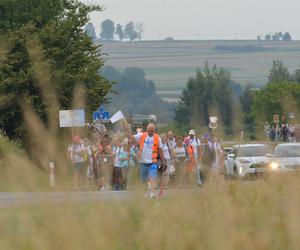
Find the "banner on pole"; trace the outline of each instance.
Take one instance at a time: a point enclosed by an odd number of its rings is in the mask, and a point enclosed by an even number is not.
[[[85,112],[83,109],[80,109],[76,110],[60,110],[59,113],[59,124],[61,128],[72,127],[84,127],[85,125]]]
[[[123,111],[118,111],[117,113],[113,115],[110,119],[111,123],[115,123],[123,119],[125,120],[125,118],[122,112]]]

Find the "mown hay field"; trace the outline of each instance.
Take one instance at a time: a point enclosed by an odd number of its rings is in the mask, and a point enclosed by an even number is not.
[[[196,69],[204,66],[206,60],[212,65],[216,65],[227,69],[232,73],[233,80],[243,85],[249,82],[259,87],[266,84],[268,74],[272,66],[272,61],[277,59],[282,60],[289,70],[293,71],[300,66],[300,41],[286,42],[245,41],[142,41],[133,43],[125,42],[103,42],[103,51],[107,56],[106,64],[111,65],[121,70],[127,67],[139,67],[145,70],[147,78],[155,81],[158,93],[165,98],[171,99],[178,98],[186,83],[188,78],[195,75]],[[215,46],[224,46],[229,50],[223,51],[215,50]],[[231,49],[241,48],[238,52]],[[247,51],[247,48],[254,49],[254,51]]]

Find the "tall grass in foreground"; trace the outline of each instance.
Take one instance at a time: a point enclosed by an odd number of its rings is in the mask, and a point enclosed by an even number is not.
[[[276,249],[298,249],[300,244],[300,197],[299,193],[300,189],[299,174],[283,175],[272,176],[266,180],[262,180],[246,182],[232,181],[225,181],[221,175],[213,176],[201,189],[189,190],[175,190],[170,194],[160,199],[151,200],[145,197],[143,189],[139,189],[127,200],[113,200],[99,202],[81,203],[75,203],[70,196],[63,205],[49,202],[32,205],[23,205],[12,207],[0,207],[0,249],[19,249],[23,250],[46,249],[139,249]],[[48,170],[36,166],[24,152],[4,137],[0,135],[0,191],[48,190]],[[64,191],[64,181],[60,181],[57,188]]]
[[[140,191],[126,201],[113,200],[94,203],[67,203],[59,205],[52,203],[9,208],[0,208],[0,249],[75,249],[202,249],[299,249],[300,241],[300,215],[299,176],[274,176],[265,181],[249,182],[226,182],[220,176],[215,176],[202,188],[198,190],[179,190],[160,199],[148,199]]]

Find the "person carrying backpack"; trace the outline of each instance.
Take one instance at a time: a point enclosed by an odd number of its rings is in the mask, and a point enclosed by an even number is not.
[[[202,150],[201,141],[197,138],[195,137],[196,133],[193,129],[189,131],[189,136],[185,138],[185,146],[186,148],[188,161],[187,162],[187,166],[186,170],[189,172],[193,172],[195,176],[196,181],[196,185],[201,186],[202,184],[201,174],[200,160],[201,162]]]

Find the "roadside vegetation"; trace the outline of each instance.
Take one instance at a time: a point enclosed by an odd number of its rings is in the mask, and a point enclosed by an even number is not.
[[[221,176],[215,176],[199,190],[176,190],[161,199],[151,200],[145,197],[144,190],[140,189],[134,193],[126,200],[112,200],[80,204],[66,198],[65,203],[60,204],[48,202],[37,205],[31,204],[0,208],[1,234],[0,244],[3,249],[75,249],[200,249],[259,249],[263,250],[284,249],[298,249],[300,228],[298,223],[300,203],[299,195],[295,191],[299,189],[298,175],[294,176],[275,176],[268,179],[255,182],[224,181]],[[19,185],[31,186],[37,179],[26,171],[23,170]],[[18,155],[13,155],[15,164],[22,160]],[[7,176],[11,181],[15,180],[15,176]]]

